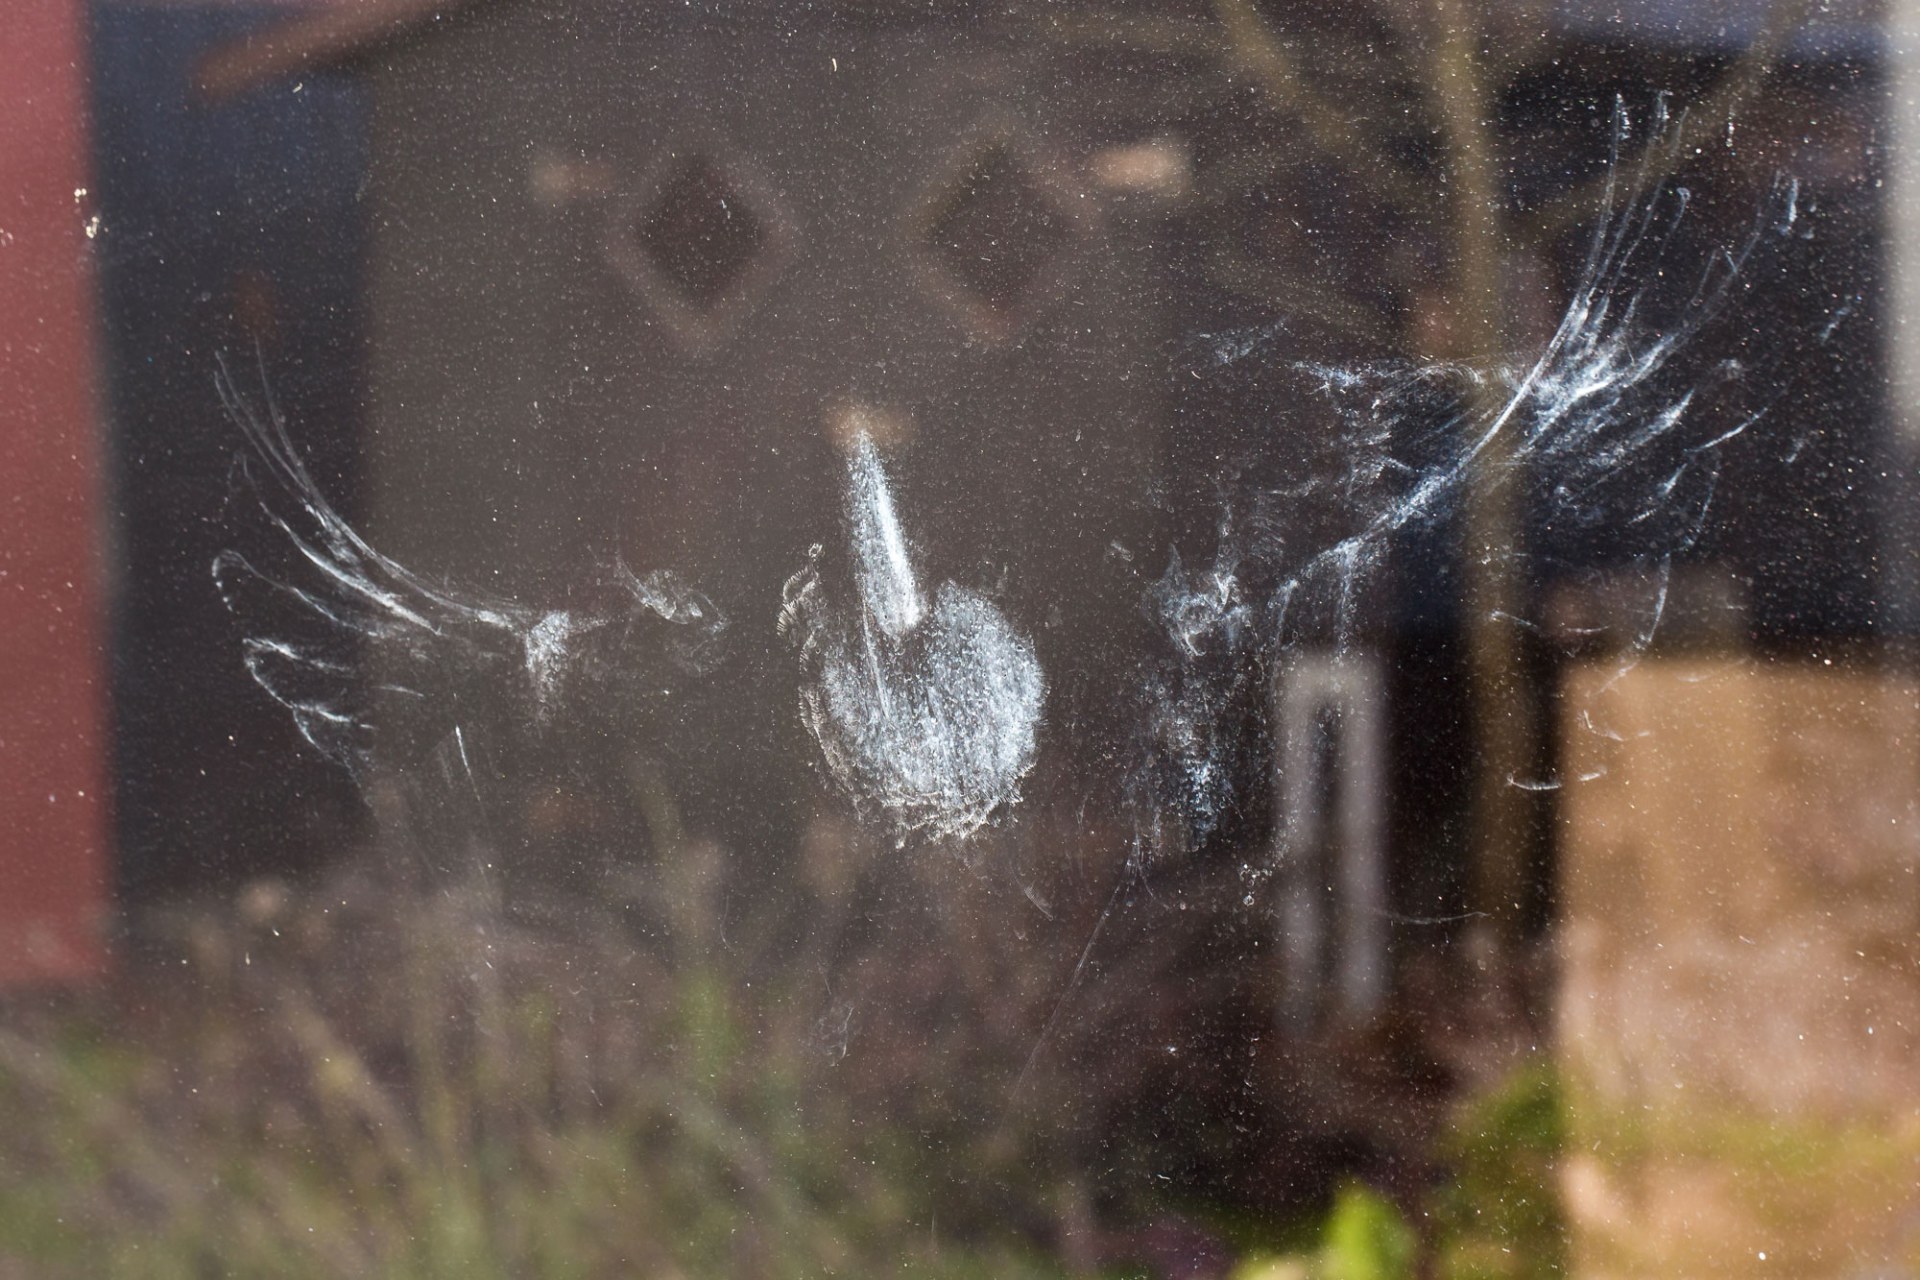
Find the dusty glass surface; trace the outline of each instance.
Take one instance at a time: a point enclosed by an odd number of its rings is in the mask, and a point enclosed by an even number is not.
[[[1060,3],[335,0],[305,4],[35,0],[0,68],[0,421],[11,524],[0,559],[8,681],[0,733],[0,1275],[1525,1277],[1920,1276],[1920,677],[1915,676],[1914,13],[1857,0]]]

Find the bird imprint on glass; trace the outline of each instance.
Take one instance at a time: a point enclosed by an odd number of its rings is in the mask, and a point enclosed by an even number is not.
[[[796,646],[802,669],[801,718],[819,746],[828,771],[859,808],[883,814],[899,838],[963,839],[1020,801],[1020,785],[1033,766],[1046,684],[1033,646],[984,595],[944,581],[927,597],[918,580],[884,467],[866,424],[857,414],[849,433],[846,508],[854,600],[848,608],[830,599],[819,571],[822,549],[819,545],[785,587],[779,629]]]

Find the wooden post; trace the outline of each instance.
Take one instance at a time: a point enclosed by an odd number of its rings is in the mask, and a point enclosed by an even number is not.
[[[1466,618],[1474,756],[1471,831],[1474,907],[1486,913],[1499,940],[1509,943],[1516,937],[1524,891],[1531,815],[1527,794],[1509,784],[1512,777],[1527,772],[1535,755],[1535,726],[1525,687],[1518,638],[1506,617],[1522,615],[1517,522],[1511,478],[1513,422],[1486,441],[1473,462],[1465,500]],[[1502,267],[1507,237],[1490,124],[1494,107],[1476,46],[1481,32],[1460,0],[1434,0],[1433,89],[1444,132],[1455,251],[1448,321],[1452,356],[1480,360],[1496,352],[1502,342]],[[1490,386],[1469,418],[1475,424],[1494,421],[1502,406]]]
[[[102,931],[108,880],[107,668],[102,617],[103,528],[90,247],[99,230],[87,177],[83,5],[77,0],[48,0],[9,11],[7,39],[0,45],[0,299],[0,562],[0,987],[97,975],[104,962]]]

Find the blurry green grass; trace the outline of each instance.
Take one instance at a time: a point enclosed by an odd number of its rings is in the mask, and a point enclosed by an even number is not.
[[[1057,993],[1026,958],[948,943],[953,962],[913,968],[882,950],[873,964],[899,998],[848,1058],[846,1025],[822,1026],[819,952],[756,967],[737,935],[724,947],[702,890],[668,883],[642,943],[617,914],[570,907],[542,924],[515,923],[485,885],[403,892],[381,884],[328,894],[243,893],[238,904],[181,915],[166,961],[129,965],[115,994],[52,1015],[19,1007],[0,1017],[0,1277],[323,1277],[736,1280],[913,1275],[938,1279],[1154,1275],[1121,1259],[1139,1251],[1120,1224],[1177,1215],[1241,1260],[1236,1277],[1395,1280],[1420,1272],[1455,1279],[1563,1275],[1564,1230],[1552,1192],[1562,1129],[1553,1073],[1534,1067],[1462,1109],[1439,1155],[1451,1171],[1419,1235],[1390,1200],[1351,1184],[1311,1220],[1278,1223],[1207,1203],[1090,1204],[1089,1172],[1125,1160],[1102,1129],[1090,1148],[1074,1107],[1111,1118],[1153,1102],[1153,1082],[1114,1058],[1055,1045],[1058,1070],[1032,1072],[1016,1107],[1005,1098]]]
[[[1061,1274],[1020,1231],[941,1240],[915,1145],[878,1128],[864,1132],[841,1098],[809,1087],[801,1045],[774,1042],[721,976],[696,966],[671,977],[651,969],[642,995],[585,982],[560,995],[534,964],[516,978],[474,970],[470,919],[428,910],[407,913],[416,935],[378,963],[361,956],[342,992],[246,953],[244,931],[201,920],[193,976],[141,1015],[72,1013],[35,1029],[0,1033],[0,1276],[376,1276],[407,1280],[516,1278],[834,1276],[1037,1277]]]

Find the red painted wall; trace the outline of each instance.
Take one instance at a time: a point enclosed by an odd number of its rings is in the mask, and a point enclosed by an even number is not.
[[[99,423],[88,223],[93,208],[87,189],[83,15],[80,0],[37,0],[10,8],[0,49],[0,987],[84,977],[101,971],[108,878],[107,670],[103,605],[102,441]]]

